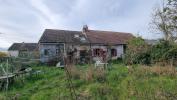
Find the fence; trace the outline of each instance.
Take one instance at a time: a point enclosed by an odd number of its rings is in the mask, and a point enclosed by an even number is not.
[[[24,79],[23,77],[25,77],[27,75],[31,75],[32,72],[34,75],[35,71],[32,71],[32,68],[30,68],[29,64],[35,61],[39,61],[39,59],[35,59],[21,58],[5,57],[1,57],[0,60],[0,90],[5,90],[7,94],[8,89],[10,84],[13,84],[14,80],[19,79],[19,77],[21,81],[21,78]]]

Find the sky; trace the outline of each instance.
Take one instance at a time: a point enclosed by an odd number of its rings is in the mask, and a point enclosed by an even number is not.
[[[45,29],[55,29],[72,30],[76,30],[81,31],[83,25],[88,25],[89,29],[96,30],[116,31],[121,32],[128,32],[132,33],[136,36],[138,34],[144,38],[149,39],[154,39],[159,37],[159,35],[149,30],[149,25],[152,16],[153,8],[160,3],[160,0],[0,0],[0,48],[8,48],[12,43],[23,42],[38,42],[38,41],[42,34]]]

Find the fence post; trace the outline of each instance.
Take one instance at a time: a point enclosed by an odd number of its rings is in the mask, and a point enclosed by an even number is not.
[[[7,57],[7,61],[6,70],[7,79],[6,90],[6,94],[8,91],[8,86],[9,82],[8,75],[9,74],[8,71],[8,59]]]

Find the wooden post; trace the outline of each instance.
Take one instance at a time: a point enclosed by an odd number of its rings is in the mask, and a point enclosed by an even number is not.
[[[6,81],[7,79],[6,90],[6,94],[8,90],[9,79],[8,78],[8,57],[7,59],[6,72],[7,77]]]

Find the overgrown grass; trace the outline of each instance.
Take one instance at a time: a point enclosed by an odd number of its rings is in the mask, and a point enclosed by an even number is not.
[[[170,70],[163,68],[162,71],[155,67],[148,68],[140,66],[133,66],[128,68],[123,64],[113,64],[109,70],[97,69],[93,67],[88,65],[80,66],[72,66],[69,70],[72,76],[73,86],[75,88],[78,99],[83,100],[130,100],[177,100],[177,76],[174,72],[169,74]],[[41,70],[41,73],[37,74],[38,75],[27,76],[23,78],[18,78],[10,88],[7,94],[4,92],[0,92],[0,100],[12,99],[23,100],[70,100],[74,98],[71,95],[68,82],[65,74],[64,69],[60,69],[52,67],[40,66],[42,67],[32,67],[36,70]],[[159,71],[161,74],[155,73]]]

